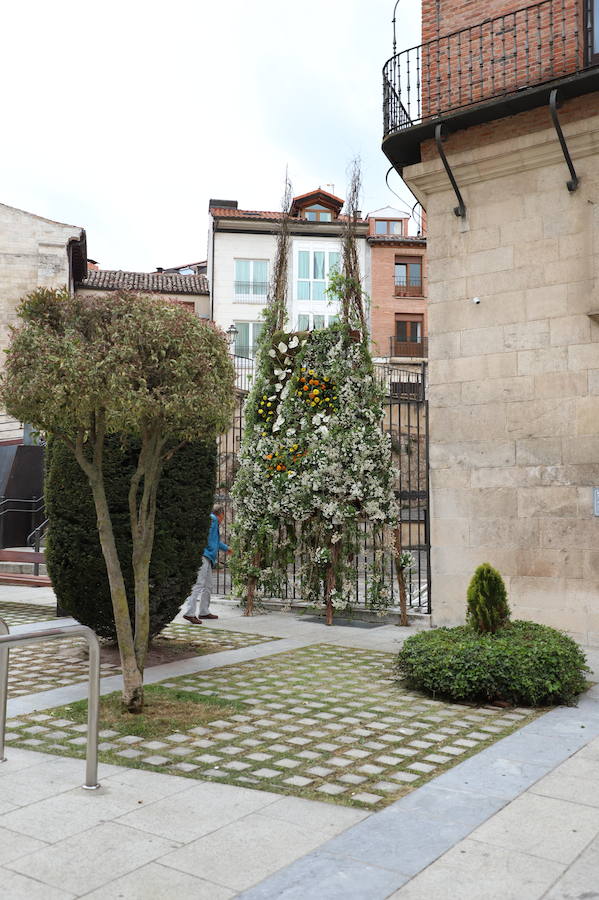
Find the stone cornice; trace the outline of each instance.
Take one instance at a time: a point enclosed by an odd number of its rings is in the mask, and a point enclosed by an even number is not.
[[[550,128],[500,141],[485,140],[479,147],[453,152],[447,147],[447,157],[460,188],[473,184],[562,163],[567,176],[566,164],[555,130]],[[402,178],[422,203],[428,195],[451,190],[451,186],[439,157],[404,169]],[[575,167],[578,160],[599,153],[599,116],[593,116],[563,126],[564,133]]]

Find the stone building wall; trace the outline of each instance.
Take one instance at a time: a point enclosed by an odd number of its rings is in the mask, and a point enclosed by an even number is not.
[[[598,275],[599,253],[599,115],[570,119],[566,102],[564,131],[582,183],[574,194],[565,187],[569,176],[555,132],[549,125],[518,135],[508,119],[493,123],[493,141],[480,140],[475,127],[463,133],[463,143],[447,151],[468,210],[465,221],[454,216],[455,199],[438,155],[404,170],[404,177],[428,211],[431,509],[433,621],[438,625],[463,621],[467,585],[475,566],[487,560],[505,575],[514,614],[565,629],[585,643],[599,646],[599,519],[593,516],[592,488],[599,485],[599,321],[590,314],[599,309]],[[597,93],[586,100],[596,109]]]
[[[16,309],[22,297],[39,287],[60,287],[69,284],[69,265],[67,247],[71,239],[80,240],[82,228],[51,221],[15,208],[0,204],[0,354],[8,346],[10,325],[16,321]],[[22,433],[20,424],[1,414],[0,440],[4,441],[21,438]]]

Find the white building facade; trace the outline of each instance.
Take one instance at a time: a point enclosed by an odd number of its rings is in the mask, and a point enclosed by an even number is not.
[[[262,325],[261,314],[267,301],[282,213],[239,209],[236,201],[211,200],[210,205],[210,224],[208,250],[208,275],[211,291],[211,318],[225,330],[235,327],[235,355],[252,358]],[[331,301],[327,293],[331,273],[341,267],[341,244],[344,221],[341,211],[343,199],[320,189],[293,199],[289,225],[290,239],[288,298],[290,328],[300,330],[322,329],[336,320],[339,312],[337,303]],[[357,226],[360,264],[364,289],[369,295],[370,275],[367,241],[368,223],[360,218]]]

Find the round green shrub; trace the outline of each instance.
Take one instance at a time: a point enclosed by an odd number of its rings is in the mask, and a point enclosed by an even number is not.
[[[499,572],[488,563],[482,563],[476,570],[470,582],[467,593],[468,623],[477,631],[481,633],[489,632],[494,633],[509,620],[510,612],[505,585],[502,577]]]
[[[46,548],[46,560],[59,606],[80,622],[89,626],[102,638],[117,640],[107,574],[98,536],[94,503],[88,481],[70,450],[61,441],[50,441],[46,453],[45,501],[49,524]],[[208,533],[216,479],[216,441],[190,443],[179,449],[165,465],[158,490],[155,538],[150,567],[150,636],[155,636],[173,619],[195,580]],[[120,560],[133,615],[133,575],[131,563],[131,539],[128,505],[129,480],[137,459],[140,444],[129,439],[125,444],[116,436],[107,438],[104,462],[105,486]]]
[[[547,626],[527,621],[513,621],[495,633],[481,634],[469,626],[436,629],[411,636],[404,644],[397,661],[397,671],[410,688],[420,689],[432,695],[457,701],[487,701],[504,700],[518,705],[535,706],[569,703],[586,688],[585,674],[588,670],[584,654],[575,641],[565,634]]]

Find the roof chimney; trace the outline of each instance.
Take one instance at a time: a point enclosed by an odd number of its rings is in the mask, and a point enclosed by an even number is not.
[[[162,267],[156,267],[156,273],[160,274],[164,272],[164,268]]]
[[[238,200],[233,200],[209,199],[209,209],[214,207],[238,209]]]

